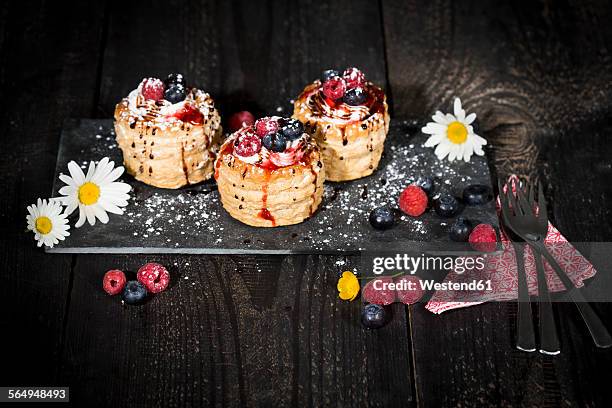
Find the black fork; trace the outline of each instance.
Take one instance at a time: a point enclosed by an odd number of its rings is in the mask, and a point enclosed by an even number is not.
[[[530,205],[521,189],[517,189],[518,204],[513,194],[506,193],[506,199],[499,201],[511,204],[515,211],[514,216],[506,209],[511,216],[508,219],[506,225],[529,244],[539,255],[544,256],[563,284],[570,298],[576,305],[597,347],[605,348],[612,346],[612,338],[601,321],[565,272],[550,253],[544,244],[544,239],[547,233],[542,226],[548,223],[546,206],[542,186],[538,186],[538,198],[539,210]],[[518,207],[524,215],[517,216]],[[533,197],[534,193],[530,192],[531,201],[535,204]]]

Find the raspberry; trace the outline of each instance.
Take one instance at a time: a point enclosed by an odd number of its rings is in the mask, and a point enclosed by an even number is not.
[[[404,285],[406,289],[400,289],[396,287],[396,293],[398,300],[407,305],[415,303],[419,301],[423,297],[424,292],[420,284],[420,280],[417,276],[411,275],[405,275],[395,279],[396,285]],[[412,282],[412,289],[408,288],[409,282]]]
[[[469,235],[469,241],[471,245],[475,250],[483,252],[493,252],[496,248],[496,244],[497,238],[495,230],[491,225],[487,224],[478,224]]]
[[[365,80],[365,75],[358,69],[354,67],[346,69],[343,74],[343,78],[345,81],[347,88],[351,89],[364,86]]]
[[[338,77],[334,77],[326,81],[323,85],[323,92],[325,96],[333,100],[342,98],[344,94],[346,89],[346,85],[344,79]]]
[[[160,79],[156,78],[147,78],[142,81],[141,93],[145,99],[149,100],[158,101],[164,98],[164,92],[165,88],[164,84]]]
[[[279,130],[279,125],[278,121],[272,118],[262,118],[255,121],[255,126],[256,134],[261,138],[268,134],[274,133]]]
[[[192,104],[187,103],[173,115],[184,122],[190,122],[196,124],[201,124],[203,121],[203,116],[201,112],[197,107]]]
[[[362,291],[363,299],[367,302],[379,305],[388,305],[394,302],[396,297],[395,291],[389,289],[386,285],[392,283],[393,283],[393,279],[389,277],[379,277],[372,280],[365,285]],[[380,283],[376,283],[377,289],[374,285],[377,281]]]
[[[245,157],[249,157],[253,155],[261,150],[262,143],[261,139],[257,136],[252,134],[248,134],[241,135],[238,140],[238,145],[235,146],[235,152],[240,156]]]
[[[229,119],[228,122],[229,131],[234,132],[242,128],[242,127],[249,126],[253,125],[255,120],[253,115],[248,111],[242,111],[234,113]]]
[[[123,271],[119,270],[110,270],[105,273],[103,280],[103,289],[110,295],[116,295],[122,292],[125,286],[126,282],[126,277]]]
[[[427,195],[421,187],[414,185],[410,185],[400,194],[399,201],[399,206],[402,211],[410,216],[417,217],[424,213],[428,204],[428,199]]]
[[[163,266],[157,263],[147,263],[140,268],[137,273],[137,278],[146,288],[150,293],[159,293],[166,289],[170,280],[170,276],[168,270]]]

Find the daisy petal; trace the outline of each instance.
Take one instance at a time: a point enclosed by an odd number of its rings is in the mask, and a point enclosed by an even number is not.
[[[71,175],[76,185],[80,185],[84,183],[85,181],[85,176],[82,170],[78,165],[76,162],[72,161],[68,163],[68,168]]]

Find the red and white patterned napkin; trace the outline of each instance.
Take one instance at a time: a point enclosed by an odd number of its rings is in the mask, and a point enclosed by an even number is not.
[[[452,271],[447,275],[445,282],[450,281],[460,283],[476,280],[491,281],[491,291],[437,291],[426,305],[426,309],[436,314],[450,310],[474,305],[492,301],[506,301],[518,299],[518,281],[517,268],[514,248],[506,235],[501,231],[502,251],[486,255],[485,266],[482,270],[465,271],[462,275]],[[584,285],[583,281],[594,276],[596,271],[591,263],[578,252],[553,225],[549,223],[545,244],[551,253],[576,286],[580,288]],[[529,293],[537,296],[537,274],[533,254],[530,247],[525,245],[524,257]],[[565,290],[564,286],[550,265],[544,259],[544,265],[549,291],[554,292]],[[514,175],[509,178],[511,185],[519,184],[518,177]],[[498,213],[500,204],[498,198],[497,203]]]

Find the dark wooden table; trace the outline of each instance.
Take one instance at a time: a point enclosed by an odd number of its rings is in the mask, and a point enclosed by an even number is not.
[[[138,6],[125,2],[84,2],[17,1],[0,3],[0,129],[3,145],[0,163],[1,283],[0,335],[3,341],[0,385],[70,385],[74,405],[129,406],[189,406],[212,405],[247,406],[610,406],[612,395],[608,374],[612,366],[612,352],[594,348],[572,304],[555,305],[563,352],[555,358],[514,350],[516,304],[488,304],[435,316],[419,305],[408,308],[394,304],[392,323],[378,331],[364,331],[359,322],[360,304],[340,302],[335,287],[338,272],[358,263],[358,257],[326,256],[210,256],[48,255],[36,247],[25,227],[25,206],[50,193],[61,125],[69,117],[110,118],[116,102],[146,76],[162,76],[179,70],[214,95],[225,116],[243,108],[258,114],[275,112],[325,67],[357,65],[388,91],[394,117],[424,120],[437,108],[447,108],[455,94],[479,114],[481,131],[490,141],[491,166],[498,176],[513,172],[545,182],[556,226],[573,241],[609,241],[612,237],[612,142],[611,2],[607,1],[553,2],[339,1],[261,2],[239,1],[200,2],[168,1]],[[166,263],[177,277],[171,290],[140,307],[124,308],[101,291],[101,277],[108,268],[135,269],[148,260]],[[608,327],[612,327],[612,306],[603,303],[594,305]]]

